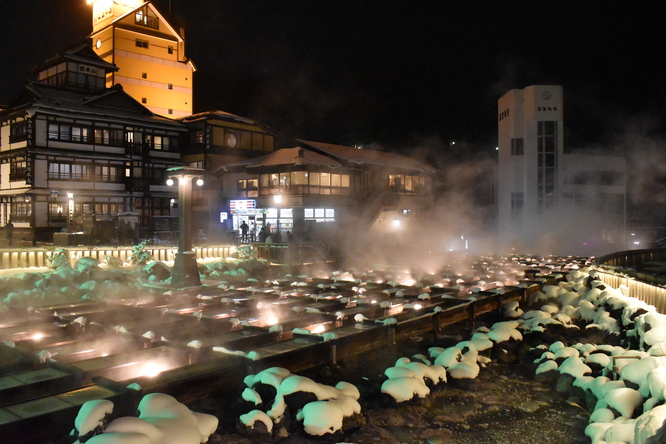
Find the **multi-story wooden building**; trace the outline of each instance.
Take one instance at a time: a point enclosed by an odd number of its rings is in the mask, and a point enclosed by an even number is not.
[[[120,85],[106,88],[105,78],[117,70],[115,66],[99,58],[86,42],[60,53],[31,71],[31,78],[14,103],[0,114],[0,194],[1,198],[0,217],[4,225],[10,220],[14,224],[17,238],[50,241],[53,233],[61,230],[93,232],[95,224],[99,243],[116,232],[105,233],[100,229],[105,220],[114,220],[121,214],[132,213],[133,228],[150,226],[152,216],[169,215],[176,193],[165,185],[165,169],[180,164],[180,144],[187,140],[184,124],[154,114],[127,94]]]
[[[146,238],[158,232],[173,239],[178,190],[166,185],[166,168],[184,165],[204,170],[204,187],[195,187],[192,205],[194,230],[202,230],[210,240],[222,240],[228,232],[236,232],[242,221],[253,222],[256,235],[263,225],[271,224],[274,231],[300,233],[338,227],[394,233],[425,214],[433,206],[432,179],[436,169],[397,154],[299,140],[297,148],[276,149],[276,132],[256,121],[219,110],[192,114],[192,62],[184,56],[183,30],[176,31],[150,2],[139,0],[96,0],[92,2],[93,30],[89,40],[57,54],[31,71],[30,79],[16,100],[0,113],[0,227],[11,221],[15,228],[15,238],[50,242],[57,231],[92,233],[91,243],[114,243],[131,220],[134,238]]]
[[[433,205],[432,181],[437,169],[399,154],[300,140],[295,148],[284,148],[263,156],[218,168],[216,173],[222,183],[224,210],[221,219],[226,219],[226,229],[237,231],[243,220],[258,233],[269,223],[273,233],[278,232],[283,241],[289,234],[300,236],[310,233],[375,232],[397,237],[406,232],[417,232],[423,218],[429,218]]]

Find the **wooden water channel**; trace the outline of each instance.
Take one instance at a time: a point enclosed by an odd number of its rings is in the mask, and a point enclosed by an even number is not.
[[[369,283],[361,300],[353,283],[316,280],[298,286],[285,282],[267,288],[224,290],[214,287],[194,288],[168,295],[157,295],[150,303],[134,305],[92,303],[38,308],[29,312],[10,312],[0,316],[0,376],[0,436],[20,436],[23,443],[41,443],[69,433],[81,404],[91,399],[110,399],[116,406],[115,414],[132,415],[140,398],[150,392],[169,393],[186,403],[215,391],[235,392],[246,375],[274,366],[286,367],[293,372],[330,365],[380,347],[389,347],[411,337],[437,334],[443,327],[464,322],[473,327],[477,316],[493,312],[500,314],[502,305],[509,301],[523,301],[531,294],[557,279],[553,277],[537,281],[523,280],[520,286],[504,287],[501,292],[479,291],[471,294],[468,289],[431,287],[424,298],[423,288]],[[281,330],[271,327],[273,321],[261,320],[271,310],[278,313]],[[139,383],[140,390],[126,388],[129,383]],[[326,334],[313,334],[318,328]]]

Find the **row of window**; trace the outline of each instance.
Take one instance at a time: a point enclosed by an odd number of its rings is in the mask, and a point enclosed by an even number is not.
[[[311,172],[299,171],[297,172],[291,172],[267,174],[263,174],[259,175],[259,195],[282,194],[310,194],[333,195],[351,195],[350,180],[349,174],[336,174],[320,172]],[[252,186],[256,187],[256,181],[246,181],[246,186]],[[254,191],[246,189],[248,191]]]
[[[412,175],[394,174],[390,174],[388,177],[388,186],[390,190],[403,194],[427,194],[431,188],[431,183],[430,179],[425,177]]]
[[[73,142],[101,145],[117,146],[122,147],[131,145],[133,146],[142,145],[154,150],[161,150],[168,151],[177,150],[178,146],[178,138],[174,136],[152,134],[141,131],[107,128],[93,128],[86,126],[67,124],[50,123],[48,126],[48,140]]]
[[[124,175],[123,171],[125,167],[119,166],[109,166],[85,164],[50,162],[48,166],[48,174],[47,178],[53,180],[75,180],[90,181],[92,176],[95,181],[102,182],[118,183],[123,181]]]

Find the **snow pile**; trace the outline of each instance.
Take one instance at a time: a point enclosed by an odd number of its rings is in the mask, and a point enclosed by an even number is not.
[[[293,417],[302,422],[305,432],[315,437],[342,431],[344,419],[360,414],[361,408],[359,403],[360,393],[354,385],[344,381],[340,382],[334,387],[318,383],[307,377],[291,374],[286,368],[272,367],[245,378],[246,387],[243,392],[242,397],[246,404],[248,412],[241,415],[239,419],[245,428],[251,430],[256,429],[258,424],[262,424],[263,431],[258,432],[272,435],[276,429],[284,426],[284,422]]]
[[[381,392],[389,395],[397,402],[404,402],[413,399],[414,397],[423,398],[430,394],[430,389],[426,383],[428,381],[435,386],[441,382],[446,382],[446,369],[442,366],[436,363],[432,365],[421,362],[412,361],[407,358],[401,358],[396,361],[395,367],[390,367],[385,370],[385,375],[388,379],[382,383]]]
[[[627,297],[619,290],[611,288],[594,279],[596,272],[584,269],[568,273],[567,281],[555,286],[544,286],[545,300],[560,305],[570,318],[586,329],[597,329],[622,346],[605,344],[574,344],[567,346],[559,341],[550,345],[548,352],[535,360],[537,374],[555,370],[572,378],[571,390],[581,398],[587,400],[587,407],[591,409],[590,422],[585,432],[594,444],[611,443],[624,443],[645,444],[653,442],[663,442],[666,438],[666,406],[662,405],[666,397],[666,341],[666,316],[660,314],[652,307],[636,299]],[[520,317],[526,319],[528,312]]]
[[[218,419],[211,415],[193,412],[170,395],[159,393],[153,393],[143,397],[138,407],[139,417],[120,417],[115,419],[107,424],[108,418],[113,409],[113,402],[106,400],[92,400],[83,404],[75,420],[75,429],[73,433],[78,439],[75,444],[84,442],[90,444],[197,444],[207,442],[210,435],[217,429]]]

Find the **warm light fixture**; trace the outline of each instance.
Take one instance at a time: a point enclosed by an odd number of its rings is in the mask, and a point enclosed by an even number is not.
[[[172,178],[168,178],[166,181],[167,186],[173,186],[174,184],[174,180]]]
[[[282,195],[278,194],[277,194],[273,196],[274,202],[277,204],[281,203],[282,199]]]
[[[197,185],[199,186],[203,186],[204,182],[202,178],[198,178],[196,182]]]

